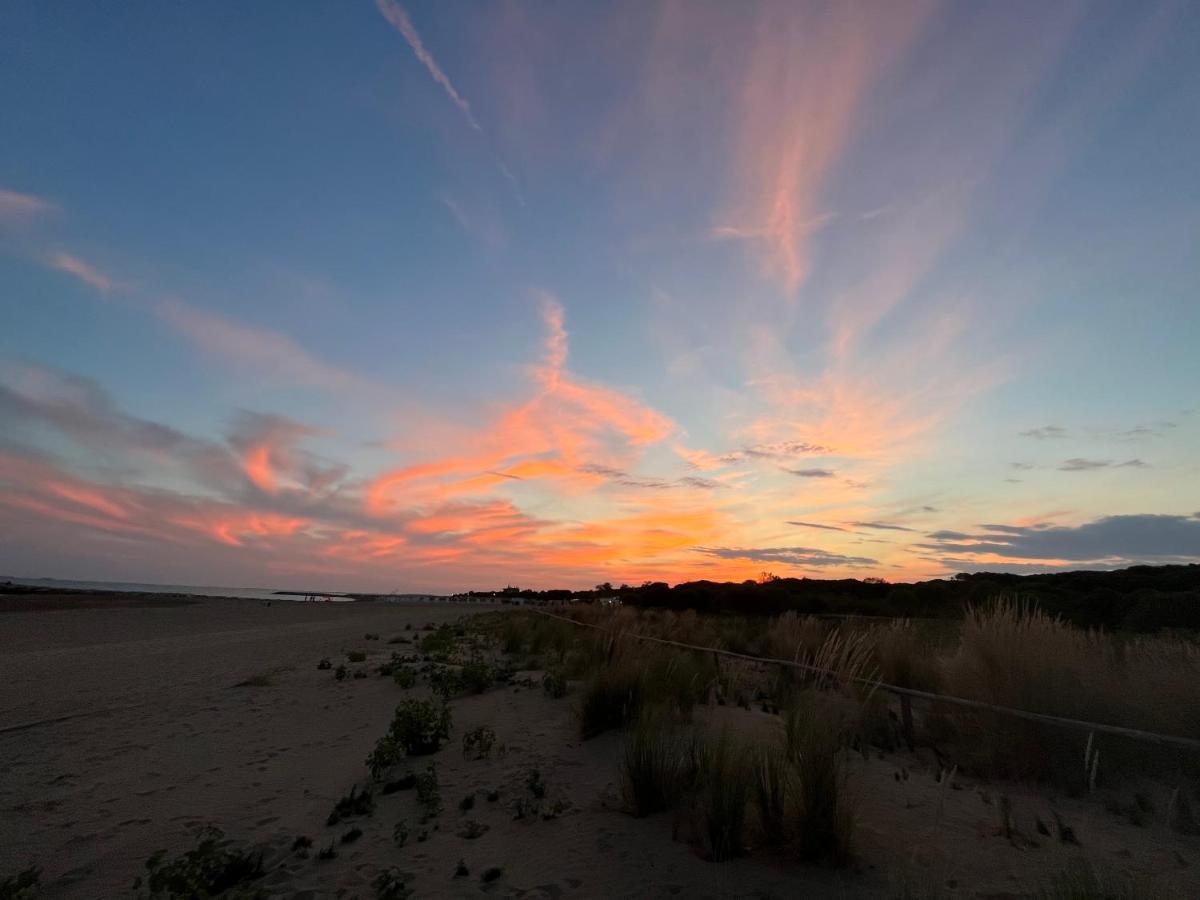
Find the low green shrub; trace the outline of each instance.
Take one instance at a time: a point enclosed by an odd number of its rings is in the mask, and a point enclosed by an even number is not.
[[[439,814],[442,808],[439,782],[435,765],[431,762],[424,772],[416,776],[416,800],[425,812],[425,821]]]
[[[0,879],[0,900],[34,900],[40,893],[40,878],[41,870],[37,867],[30,867],[12,876]]]
[[[394,867],[389,867],[378,874],[372,883],[375,893],[376,900],[410,900],[413,896],[412,890],[408,883],[412,876]]]
[[[221,896],[237,897],[241,900],[265,900],[269,896],[265,888],[253,888],[253,883],[264,875],[262,850],[234,850],[224,838],[224,833],[216,827],[208,826],[201,831],[199,843],[196,847],[173,859],[167,859],[165,850],[156,851],[146,862],[147,875],[136,878],[133,887],[140,897],[156,900],[191,900]]]
[[[317,667],[318,670],[327,670],[332,669],[332,663],[330,659],[326,657],[321,659],[318,664]]]
[[[549,697],[555,699],[559,699],[563,697],[567,694],[568,686],[567,681],[561,673],[550,671],[543,674],[542,685],[544,693]]]
[[[431,701],[408,699],[399,704],[395,709],[388,736],[410,756],[431,754],[437,751],[449,734],[451,723],[451,713],[446,705],[435,706]]]
[[[480,726],[464,734],[462,743],[463,757],[473,754],[475,759],[482,759],[488,757],[495,742],[496,737],[493,729],[487,726]]]
[[[472,819],[462,823],[457,832],[457,836],[464,839],[471,840],[479,838],[489,830],[489,826]]]
[[[365,788],[360,792],[355,784],[348,794],[338,800],[326,821],[327,826],[334,826],[345,819],[357,816],[373,814],[374,806],[374,797],[369,787]]]
[[[346,658],[349,663],[361,663],[366,661],[367,655],[365,651],[361,650],[354,650],[346,652]]]

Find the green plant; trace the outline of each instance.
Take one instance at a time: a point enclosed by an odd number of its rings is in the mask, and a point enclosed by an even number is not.
[[[542,680],[542,685],[544,693],[549,697],[556,699],[562,698],[567,694],[568,688],[567,681],[561,673],[550,671],[544,674]]]
[[[415,670],[407,666],[401,665],[396,665],[392,670],[392,676],[396,684],[403,689],[409,689],[415,686],[417,682],[417,674]]]
[[[487,869],[481,876],[481,881],[485,883],[489,883],[497,880],[503,876],[503,867],[494,866]]]
[[[644,710],[625,742],[622,765],[625,799],[637,817],[642,817],[674,807],[694,779],[696,759],[694,740],[680,728],[663,710]]]
[[[364,636],[364,640],[371,641],[376,641],[380,640],[380,635],[377,633],[366,633]]]
[[[326,861],[334,859],[339,855],[331,842],[327,847],[318,852],[318,861]]]
[[[530,794],[536,799],[543,799],[546,795],[546,785],[539,770],[529,770],[526,780],[526,787]]]
[[[332,663],[329,658],[325,657],[320,660],[317,666],[317,670],[327,670],[332,669]]]
[[[490,827],[475,820],[471,820],[464,821],[456,833],[460,837],[469,840],[473,840],[480,837],[489,830]]]
[[[464,734],[462,743],[463,757],[473,754],[475,759],[482,759],[488,757],[496,739],[494,730],[487,726],[480,726]]]
[[[326,821],[326,826],[332,826],[347,818],[363,815],[370,815],[374,809],[374,799],[370,788],[365,788],[360,792],[355,784],[348,794],[339,799]]]
[[[460,811],[466,812],[474,808],[475,804],[475,794],[468,794],[460,801],[459,806]]]
[[[416,795],[418,803],[424,808],[426,819],[436,816],[441,810],[441,801],[440,788],[435,765],[431,762],[424,772],[416,777]]]
[[[341,836],[340,841],[343,844],[347,844],[355,842],[361,837],[363,833],[362,829],[355,826],[347,831]]]
[[[362,663],[366,661],[367,655],[365,651],[361,650],[354,650],[346,652],[346,658],[349,663]]]
[[[436,668],[430,672],[428,678],[430,689],[445,701],[447,701],[456,696],[463,690],[459,671],[449,668]]]
[[[411,876],[395,867],[391,867],[380,872],[372,883],[375,893],[376,900],[410,900],[414,894],[408,884]]]
[[[706,847],[712,860],[721,862],[743,853],[746,813],[750,795],[752,775],[743,749],[732,737],[728,730],[721,730],[715,739],[710,738],[703,744],[699,754],[698,782],[699,786],[698,804]]]
[[[40,876],[41,870],[37,867],[30,867],[12,876],[0,879],[0,900],[34,900],[40,892]]]
[[[334,672],[335,678],[338,682],[345,680],[348,674],[347,667],[343,664],[339,664]]]
[[[439,707],[428,701],[409,699],[396,706],[389,730],[389,737],[409,755],[424,755],[436,752],[449,734],[451,719],[449,708],[443,704]]]
[[[449,625],[442,625],[421,639],[420,646],[421,652],[437,659],[442,660],[447,659],[454,648],[456,641],[455,633]],[[431,627],[426,625],[427,630]]]
[[[305,850],[310,849],[313,843],[312,839],[306,836],[297,836],[294,840],[291,848],[293,852],[300,850]]]
[[[399,778],[385,783],[381,790],[381,794],[388,795],[404,790],[408,790],[414,788],[416,783],[416,777],[412,772],[408,772]]]
[[[236,897],[240,900],[267,900],[267,890],[253,888],[252,883],[264,875],[262,851],[233,849],[225,839],[222,830],[209,825],[202,830],[196,847],[173,859],[167,860],[165,849],[157,852],[146,861],[147,874],[134,882],[134,889],[143,897],[167,900],[192,900],[220,896]]]
[[[359,668],[354,670],[353,674],[353,678],[357,680],[364,679],[368,678],[368,671],[364,668]]]
[[[409,835],[408,827],[406,821],[401,820],[393,827],[393,842],[400,848],[404,847],[407,842]]]
[[[474,658],[463,665],[458,674],[458,682],[460,690],[470,693],[477,694],[483,693],[496,681],[496,671],[480,659]]]
[[[1173,897],[1184,897],[1182,893],[1170,890],[1167,886],[1148,883],[1149,879],[1136,879],[1128,876],[1099,871],[1084,861],[1078,859],[1062,872],[1050,880],[1049,884],[1030,895],[1038,900],[1140,900],[1151,897],[1163,900]]]

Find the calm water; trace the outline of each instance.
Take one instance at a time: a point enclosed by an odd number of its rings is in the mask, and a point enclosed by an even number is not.
[[[45,578],[38,579],[7,576],[0,576],[0,582],[9,581],[18,584],[49,588],[103,590],[121,592],[187,594],[201,596],[228,597],[260,600],[265,599],[279,600],[284,599],[303,600],[303,597],[277,594],[270,590],[253,588],[237,588],[216,586],[159,584],[69,580]]]

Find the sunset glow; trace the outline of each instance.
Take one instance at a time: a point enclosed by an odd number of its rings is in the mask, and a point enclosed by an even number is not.
[[[915,579],[975,570],[1018,572],[1200,560],[1200,8],[1193,4],[704,3],[468,6],[365,0],[342,4],[238,7],[236,29],[205,4],[96,10],[22,6],[0,31],[0,574],[298,588],[432,591],[791,576]]]

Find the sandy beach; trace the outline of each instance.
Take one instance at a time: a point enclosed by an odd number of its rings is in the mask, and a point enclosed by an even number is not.
[[[47,898],[125,897],[151,854],[162,848],[174,855],[193,847],[201,827],[216,824],[234,841],[264,846],[266,875],[258,884],[275,897],[374,896],[372,882],[381,870],[394,865],[413,877],[414,896],[629,897],[889,897],[915,882],[937,884],[941,896],[1010,897],[1080,859],[1162,877],[1194,894],[1200,893],[1200,841],[1174,833],[1155,820],[1140,828],[1107,813],[1096,800],[1074,800],[1015,786],[939,780],[938,764],[928,752],[871,753],[852,762],[862,826],[855,865],[835,871],[757,853],[724,863],[708,862],[688,843],[670,813],[634,819],[621,799],[621,735],[611,732],[583,742],[574,712],[576,689],[560,700],[545,696],[536,673],[517,673],[509,684],[452,701],[453,726],[447,744],[433,757],[412,760],[412,772],[436,761],[444,810],[424,827],[410,791],[377,797],[374,814],[353,821],[363,835],[341,845],[348,825],[326,826],[331,807],[355,785],[366,784],[364,761],[403,696],[430,696],[424,682],[409,692],[373,672],[397,647],[387,642],[477,611],[459,604],[314,604],[207,599],[168,604],[142,597],[125,605],[96,608],[10,611],[0,615],[0,874],[38,864]],[[775,716],[733,707],[705,707],[696,716],[726,722],[745,734],[777,726]],[[338,681],[316,663],[366,649],[371,677]],[[513,816],[537,771],[553,815]],[[497,746],[483,759],[459,751],[463,735],[482,725],[495,730]],[[1071,824],[1078,844],[1036,835],[1033,822],[1056,814]],[[1003,793],[1021,833],[1036,840],[1016,841],[1003,835],[997,806]],[[402,820],[414,836],[398,848],[393,829]],[[299,835],[313,839],[312,854],[292,851]],[[337,859],[319,860],[317,850],[335,845]],[[503,870],[492,883],[479,879],[492,866]],[[470,874],[455,876],[460,859]]]

